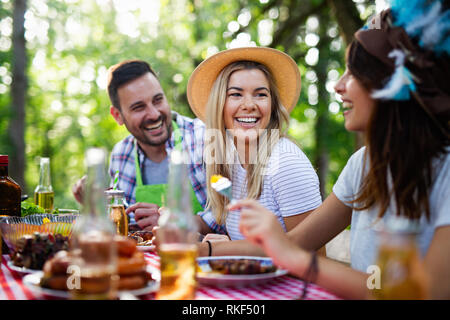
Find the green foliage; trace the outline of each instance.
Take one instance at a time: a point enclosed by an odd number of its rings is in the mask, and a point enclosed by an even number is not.
[[[329,172],[326,184],[328,193],[353,150],[354,136],[344,130],[342,115],[328,113],[328,104],[336,98],[325,90],[325,83],[307,77],[312,71],[319,75],[332,69],[343,72],[343,46],[337,50],[330,50],[331,41],[338,41],[338,34],[333,37],[321,35],[319,44],[321,64],[309,65],[304,58],[311,47],[304,41],[308,33],[326,34],[329,28],[337,27],[324,0],[298,1],[287,0],[262,3],[255,1],[160,0],[159,8],[149,7],[159,1],[143,1],[148,7],[128,10],[126,4],[133,1],[116,1],[96,0],[70,1],[50,0],[46,1],[28,0],[27,20],[28,79],[29,83],[26,110],[26,179],[29,189],[23,192],[31,195],[38,182],[39,156],[51,157],[51,175],[55,196],[55,207],[74,208],[78,206],[71,193],[72,186],[84,173],[84,151],[91,146],[100,146],[110,151],[116,142],[128,135],[126,129],[117,125],[109,113],[109,100],[105,89],[106,83],[105,75],[108,67],[126,59],[142,59],[148,61],[157,72],[172,109],[188,116],[193,116],[186,99],[186,87],[191,72],[210,53],[225,49],[240,37],[249,37],[255,45],[273,46],[285,51],[297,60],[302,77],[302,91],[298,104],[291,114],[292,122],[289,132],[314,163],[318,144],[324,144],[329,156]],[[10,112],[9,85],[0,70],[0,85],[6,86],[6,91],[0,95],[0,153],[10,153],[10,139],[7,134]],[[12,76],[12,50],[0,50],[0,65]],[[273,44],[261,43],[260,28],[265,22],[272,27]],[[0,23],[12,15],[12,0],[0,2]],[[318,103],[312,105],[308,88],[312,85],[318,86],[320,94]],[[306,23],[309,16],[318,17],[321,30],[308,30]],[[318,117],[324,115],[325,127],[316,128]],[[235,24],[239,21],[238,30],[229,31],[230,22]],[[244,17],[249,17],[248,23],[241,22]],[[3,38],[11,37],[0,34],[0,43]],[[287,28],[285,33],[279,32]]]
[[[44,214],[45,212],[45,210],[41,207],[37,205],[30,201],[22,201],[21,204],[21,216],[24,217],[31,215],[38,214]]]

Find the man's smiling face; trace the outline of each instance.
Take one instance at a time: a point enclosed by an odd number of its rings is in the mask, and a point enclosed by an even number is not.
[[[158,80],[152,73],[147,73],[142,76],[133,80],[118,88],[118,95],[120,103],[120,111],[113,116],[119,124],[124,124],[130,133],[142,144],[150,146],[158,146],[164,144],[169,139],[171,130],[171,111],[164,93]]]

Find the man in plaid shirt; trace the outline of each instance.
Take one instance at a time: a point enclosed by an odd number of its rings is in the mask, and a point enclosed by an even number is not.
[[[190,158],[195,160],[189,163],[189,178],[197,197],[203,208],[206,206],[206,179],[202,161],[203,141],[205,126],[199,119],[191,119],[172,111],[171,113],[172,119],[178,124],[183,140],[183,148],[189,152]],[[112,180],[116,171],[119,171],[119,176],[117,188],[124,191],[126,201],[131,205],[136,203],[135,193],[136,183],[135,156],[135,144],[136,138],[132,135],[130,135],[115,145],[112,151],[110,161],[109,172]],[[141,171],[144,172],[146,156],[144,152],[140,147],[138,142],[138,149],[137,149]],[[165,143],[165,148],[168,155],[174,147],[174,136],[172,131],[171,137]],[[134,208],[141,208],[145,204],[141,204],[128,207],[127,211],[132,212]],[[167,178],[162,180],[167,182]]]
[[[198,119],[191,119],[170,110],[167,100],[155,73],[146,62],[138,60],[128,60],[111,67],[108,73],[108,91],[111,102],[110,113],[119,125],[125,125],[130,134],[114,146],[111,155],[109,171],[111,178],[118,172],[118,181],[117,188],[125,192],[125,198],[129,206],[127,212],[140,228],[150,230],[157,225],[161,196],[159,187],[167,184],[169,163],[168,157],[177,143],[181,145],[188,153],[191,160],[189,164],[189,176],[193,191],[192,195],[194,208],[201,212],[206,204],[206,179],[202,156],[204,143],[205,125]],[[74,197],[82,203],[84,183],[82,178],[73,188]],[[175,139],[175,132],[179,138]]]

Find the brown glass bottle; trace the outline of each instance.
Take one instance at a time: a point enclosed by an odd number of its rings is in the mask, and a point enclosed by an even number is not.
[[[9,160],[8,155],[0,155],[0,218],[5,215],[8,216],[21,216],[21,188],[13,179],[8,176],[8,164]],[[2,241],[2,254],[8,253],[8,249],[5,245],[4,241]]]
[[[0,155],[0,215],[16,216],[21,217],[21,188],[12,178],[8,176],[8,155]]]

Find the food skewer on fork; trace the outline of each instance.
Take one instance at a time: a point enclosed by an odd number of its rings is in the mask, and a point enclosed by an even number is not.
[[[213,175],[211,178],[211,185],[213,189],[230,200],[231,205],[232,204],[236,203],[236,200],[233,199],[232,194],[232,186],[231,181],[227,178],[220,175]]]

